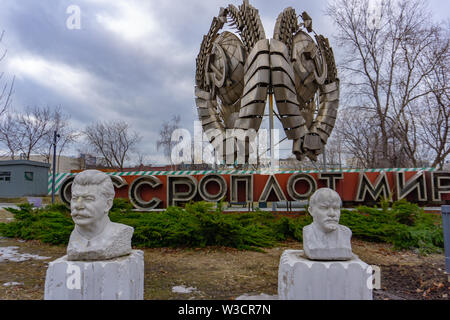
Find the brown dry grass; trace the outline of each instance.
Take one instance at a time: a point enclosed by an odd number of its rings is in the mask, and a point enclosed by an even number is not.
[[[302,249],[302,244],[290,240],[281,244],[277,247],[267,249],[263,252],[242,251],[223,247],[213,247],[198,249],[145,249],[145,280],[144,287],[145,299],[158,300],[181,299],[233,299],[243,294],[256,295],[263,293],[270,295],[277,295],[277,278],[279,259],[285,249]],[[382,270],[382,290],[374,294],[376,299],[396,298],[413,299],[448,299],[449,285],[443,280],[447,278],[443,273],[444,257],[441,253],[421,257],[412,251],[395,252],[390,245],[371,243],[352,239],[353,250],[363,261],[380,266]],[[35,241],[22,242],[18,240],[2,238],[0,242],[0,247],[15,246],[19,247],[19,252],[51,257],[47,260],[32,260],[21,262],[0,262],[0,299],[43,299],[45,276],[48,262],[65,255],[66,247],[45,245]],[[172,287],[181,285],[197,288],[189,294],[172,293]],[[9,287],[2,286],[7,282],[18,282],[24,285]]]
[[[14,218],[14,215],[6,210],[1,208],[0,209],[0,223],[7,223],[11,222]]]
[[[199,299],[232,299],[244,294],[257,295],[264,293],[271,295],[277,295],[277,276],[279,259],[283,251],[288,248],[302,248],[299,243],[291,243],[279,247],[266,249],[264,254],[260,252],[242,251],[223,247],[185,250],[177,249],[145,249],[145,299],[184,299],[188,298]],[[171,292],[171,287],[181,285],[198,289],[188,296]]]
[[[10,203],[15,204],[28,203],[27,197],[19,197],[17,198],[0,198],[0,203]],[[42,203],[46,205],[51,204],[51,196],[46,196],[42,197],[36,197],[38,198],[42,198]],[[56,194],[55,197],[55,201],[59,202],[59,198]]]
[[[0,239],[0,247],[14,246],[19,247],[18,252],[34,254],[51,258],[47,260],[31,260],[19,262],[14,262],[8,261],[0,262],[0,299],[17,300],[36,300],[43,299],[45,276],[46,270],[49,262],[65,254],[65,247],[44,245],[37,241],[28,241],[24,242],[12,239]],[[3,284],[8,282],[14,282],[23,283],[23,285],[6,287]]]

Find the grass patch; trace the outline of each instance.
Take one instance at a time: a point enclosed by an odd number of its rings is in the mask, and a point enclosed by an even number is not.
[[[70,215],[70,211],[62,204],[49,205],[41,209],[37,209],[29,204],[18,204],[19,209],[9,208],[4,209],[14,214],[15,221],[8,223],[0,223],[0,234],[5,237],[16,238],[20,238],[26,240],[40,240],[45,243],[56,244],[67,244],[74,225]]]
[[[311,223],[312,219],[309,215],[293,218],[282,217],[277,219],[272,213],[259,211],[244,213],[223,214],[220,207],[214,210],[214,204],[203,202],[189,203],[184,208],[170,207],[162,212],[136,212],[128,200],[116,199],[110,213],[111,221],[131,225],[135,230],[132,241],[135,247],[193,247],[222,246],[243,249],[258,250],[263,247],[272,247],[280,241],[291,239],[302,241],[302,228]],[[443,244],[443,232],[441,224],[434,221],[433,217],[414,204],[403,200],[394,203],[391,207],[387,202],[381,202],[381,208],[360,206],[354,211],[342,210],[340,223],[349,227],[353,232],[354,237],[370,241],[391,243],[398,249],[418,248],[422,253],[442,252]],[[21,204],[18,209],[7,209],[15,215],[15,221],[6,224],[0,222],[0,235],[7,237],[21,238],[27,240],[34,239],[53,244],[67,244],[74,225],[70,216],[70,212],[64,205],[53,205],[38,209],[26,204]]]
[[[51,204],[51,200],[52,200],[51,196],[44,196],[36,197],[32,196],[34,197],[26,197],[6,198],[0,198],[0,203],[6,203],[17,204],[28,203],[28,198],[40,198],[42,199],[42,203],[43,205],[47,205]],[[62,203],[62,201],[60,200],[58,195],[55,195],[55,202],[58,203]]]
[[[393,244],[396,249],[419,249],[421,253],[426,253],[441,252],[444,246],[442,220],[438,221],[430,214],[426,214],[422,208],[415,204],[410,203],[403,199],[393,203],[390,208],[386,202],[381,201],[381,208],[361,206],[354,211],[342,210],[340,223],[349,227],[353,231],[353,236],[363,240],[378,242],[384,242]]]
[[[219,210],[213,210],[213,204],[201,202],[186,204],[185,209],[177,207],[169,207],[166,211],[150,213],[142,212],[131,212],[123,203],[119,205],[122,209],[112,209],[110,215],[112,221],[129,225],[135,228],[133,239],[133,245],[140,247],[192,247],[223,246],[241,249],[251,249],[255,250],[259,247],[270,247],[286,237],[281,236],[277,229],[283,229],[284,220],[279,222],[271,213],[260,212],[237,214],[224,214]]]

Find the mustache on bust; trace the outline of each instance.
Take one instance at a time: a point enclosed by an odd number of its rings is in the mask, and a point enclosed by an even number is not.
[[[90,218],[91,216],[91,215],[83,213],[84,212],[75,211],[77,212],[72,212],[71,215],[73,218],[79,218],[77,217],[86,218]]]

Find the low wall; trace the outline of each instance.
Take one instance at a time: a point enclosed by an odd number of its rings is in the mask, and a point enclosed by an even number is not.
[[[106,172],[112,179],[116,189],[116,198],[128,198],[137,209],[145,210],[162,209],[172,205],[180,205],[189,201],[204,201],[217,202],[222,199],[231,204],[244,206],[249,203],[263,208],[267,206],[267,202],[290,202],[307,201],[314,191],[323,187],[330,187],[339,193],[345,205],[374,204],[378,202],[383,198],[394,200],[405,199],[423,206],[437,206],[450,203],[450,171],[438,171],[432,168],[414,168],[412,169],[388,169],[350,170],[321,172],[317,171],[280,171],[276,172],[231,170],[219,171],[172,171]],[[70,200],[70,187],[76,173],[56,175],[56,191],[67,204]],[[49,176],[49,192],[51,195],[52,176]]]

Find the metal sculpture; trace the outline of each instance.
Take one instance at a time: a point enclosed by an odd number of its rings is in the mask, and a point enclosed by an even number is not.
[[[305,11],[302,15],[303,23],[299,23],[295,10],[289,7],[280,14],[276,22],[273,39],[267,39],[257,10],[245,0],[239,8],[230,5],[226,8],[221,8],[218,17],[214,18],[208,34],[204,36],[196,62],[196,84],[195,91],[198,114],[206,135],[214,147],[226,146],[226,129],[259,130],[263,117],[268,95],[275,98],[279,117],[288,139],[293,141],[292,151],[298,160],[303,160],[305,156],[314,161],[323,150],[335,124],[339,102],[339,82],[332,49],[327,39],[312,30],[312,20]],[[237,35],[228,31],[220,32],[227,23],[236,29]],[[236,149],[230,150],[220,150],[224,157],[230,154],[236,154]],[[252,151],[246,148],[246,156]],[[308,34],[314,32],[314,39]]]

